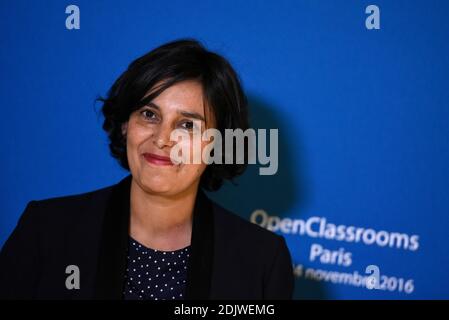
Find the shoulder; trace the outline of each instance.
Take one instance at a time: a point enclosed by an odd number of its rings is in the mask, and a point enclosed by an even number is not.
[[[294,282],[291,256],[284,237],[274,233],[248,221],[241,217],[213,202],[214,212],[214,218],[215,256],[214,260],[215,272],[218,276],[214,278],[215,287],[224,288],[224,297],[235,297],[236,292],[240,292],[244,298],[251,297],[257,297],[257,299],[291,299],[294,286]]]
[[[94,219],[101,219],[102,213],[106,206],[114,185],[110,185],[102,188],[81,193],[30,201],[27,205],[22,215],[21,220],[26,219],[32,220],[36,224],[43,228],[48,227],[69,225],[76,222],[80,224],[88,222]]]
[[[34,200],[29,203],[33,205],[40,208],[49,210],[62,208],[67,209],[79,208],[88,205],[96,204],[106,202],[111,192],[114,185],[113,185],[81,193],[43,199],[38,200]]]
[[[216,237],[226,239],[228,245],[233,243],[241,248],[254,250],[256,248],[260,248],[266,252],[266,250],[274,250],[284,245],[285,241],[283,237],[274,233],[239,216],[233,212],[212,201],[214,210],[215,230]]]

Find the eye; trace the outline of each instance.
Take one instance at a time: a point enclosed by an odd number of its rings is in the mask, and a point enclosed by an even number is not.
[[[194,131],[192,130],[196,129],[196,126],[193,121],[183,121],[185,122],[181,123],[181,127],[184,129],[185,129],[189,131]]]
[[[146,109],[140,112],[140,113],[144,118],[146,120],[155,120],[156,118],[156,114],[152,111],[148,109]]]

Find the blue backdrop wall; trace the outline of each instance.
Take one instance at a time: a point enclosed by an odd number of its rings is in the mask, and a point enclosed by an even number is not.
[[[127,174],[109,155],[106,137],[101,129],[102,119],[93,103],[96,97],[105,93],[115,79],[132,60],[162,43],[182,37],[195,37],[230,60],[239,73],[251,104],[251,118],[255,128],[279,128],[279,170],[275,176],[258,176],[256,166],[251,166],[236,186],[229,185],[210,197],[244,217],[286,237],[295,266],[296,283],[295,298],[349,299],[386,299],[449,298],[448,250],[449,207],[449,1],[398,1],[299,0],[295,1],[106,1],[18,1],[0,1],[0,98],[1,187],[0,244],[8,237],[28,201],[89,191],[112,184]],[[381,277],[379,289],[369,290],[362,284],[369,264],[377,267]],[[80,9],[80,29],[66,29],[66,7],[72,4]],[[367,29],[365,22],[370,15],[364,11],[369,4],[380,8],[380,29]]]

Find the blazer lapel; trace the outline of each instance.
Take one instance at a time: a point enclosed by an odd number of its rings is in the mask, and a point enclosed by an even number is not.
[[[107,204],[102,227],[95,285],[95,299],[122,299],[123,283],[126,269],[129,234],[130,208],[130,192],[132,176],[128,175],[112,188],[111,194]],[[193,214],[191,252],[188,264],[188,270],[185,299],[189,300],[202,299],[208,299],[210,295],[210,288],[212,271],[214,240],[213,205],[201,189],[199,189],[195,203]]]
[[[196,300],[209,299],[213,266],[214,250],[214,219],[213,204],[200,188],[198,191],[193,214],[192,236],[191,243],[191,253],[188,264],[188,270],[186,292],[186,300]]]
[[[128,246],[129,225],[130,215],[130,199],[131,175],[129,175],[113,187],[108,203],[106,207],[101,235],[98,261],[95,294],[95,298],[102,299],[121,299],[126,267],[126,261]]]

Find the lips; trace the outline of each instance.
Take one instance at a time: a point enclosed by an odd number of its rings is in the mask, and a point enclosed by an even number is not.
[[[150,153],[144,153],[143,156],[144,158],[147,162],[155,165],[168,166],[174,165],[175,164],[171,161],[170,157],[163,156]]]

